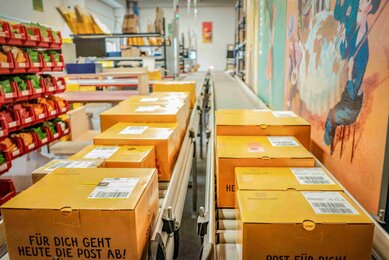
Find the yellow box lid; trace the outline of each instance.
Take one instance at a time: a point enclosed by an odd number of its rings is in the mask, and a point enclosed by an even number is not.
[[[97,158],[112,161],[124,161],[122,160],[133,162],[142,162],[153,150],[155,146],[131,146],[125,145],[121,146],[109,145],[89,145],[77,153],[68,158],[71,159],[73,158],[78,159],[93,159],[93,160]]]
[[[164,140],[169,138],[177,128],[177,123],[125,123],[121,122],[116,124],[103,132],[94,137],[94,141],[105,139],[155,139],[159,140],[164,139]]]
[[[152,179],[153,175],[156,174],[156,169],[107,168],[93,168],[95,169],[86,168],[82,169],[78,168],[69,169],[61,168],[54,171],[26,190],[22,192],[8,202],[3,205],[2,208],[13,209],[51,209],[60,210],[64,209],[69,210],[133,210],[135,207],[145,188]]]
[[[105,161],[97,159],[91,160],[74,160],[70,158],[68,159],[56,159],[51,161],[32,172],[33,174],[36,173],[48,173],[52,172],[58,168],[97,168],[101,166],[104,162]]]
[[[237,186],[239,190],[284,190],[293,189],[301,191],[318,190],[332,190],[341,191],[343,190],[336,182],[333,178],[328,175],[325,169],[319,167],[311,168],[299,168],[277,167],[236,167],[235,170]]]
[[[324,223],[328,224],[337,223],[354,224],[356,223],[373,224],[369,218],[345,193],[337,191],[316,191],[304,192],[292,190],[284,191],[247,191],[237,190],[237,199],[239,206],[240,216],[243,223],[302,223],[307,224],[307,227],[312,227],[312,223]]]
[[[217,136],[217,156],[220,158],[311,158],[315,157],[302,146],[297,139],[291,136]]]
[[[275,126],[281,126],[288,125],[293,126],[300,125],[309,126],[310,124],[302,118],[297,115],[291,111],[280,111],[258,110],[219,110],[215,112],[215,121],[217,126],[220,125],[243,126],[245,125],[266,126],[274,125]]]
[[[173,116],[177,115],[179,111],[182,107],[164,105],[160,104],[161,105],[149,104],[129,104],[125,106],[116,106],[110,109],[105,111],[100,114],[101,116],[110,115],[124,115],[131,116],[135,115],[139,116],[139,115],[143,116],[152,115],[160,115]]]

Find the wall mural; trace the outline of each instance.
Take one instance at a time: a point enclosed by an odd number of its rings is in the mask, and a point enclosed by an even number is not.
[[[389,7],[386,0],[288,0],[286,26],[285,108],[293,110],[308,120],[312,125],[313,151],[357,199],[373,214],[377,214],[381,184],[389,105],[389,36],[389,24],[387,20],[389,16]]]
[[[283,86],[284,79],[282,71],[284,70],[285,54],[285,34],[286,30],[285,26],[286,10],[287,1],[283,0],[260,0],[259,3],[258,50],[258,95],[270,108],[277,110],[282,110],[284,105]]]

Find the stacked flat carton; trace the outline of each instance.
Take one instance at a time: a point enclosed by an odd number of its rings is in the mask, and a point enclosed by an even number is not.
[[[174,166],[188,123],[191,105],[190,92],[162,92],[146,96],[133,96],[115,107],[101,114],[101,128],[103,132],[94,139],[94,144],[87,147],[65,160],[54,160],[34,171],[32,177],[35,184],[1,207],[7,239],[10,259],[132,259],[144,259],[151,231],[158,209],[159,194],[158,189],[158,179],[164,181],[170,180]]]
[[[291,111],[227,110],[216,111],[216,124],[217,142],[216,146],[217,162],[217,207],[226,208],[236,207],[237,211],[238,234],[238,251],[241,259],[370,259],[374,225],[366,215],[344,192],[326,170],[315,166],[315,158],[309,153],[310,145],[310,125]]]

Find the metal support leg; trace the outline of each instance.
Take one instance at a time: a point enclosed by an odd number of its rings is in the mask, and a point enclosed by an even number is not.
[[[197,167],[197,162],[196,157],[197,159],[196,152],[197,152],[196,145],[196,140],[195,135],[193,131],[190,131],[190,136],[192,140],[193,146],[193,152],[192,171],[192,211],[193,211],[192,215],[197,217],[197,192],[198,186]]]

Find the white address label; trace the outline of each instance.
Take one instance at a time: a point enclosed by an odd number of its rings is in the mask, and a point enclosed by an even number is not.
[[[291,168],[291,170],[294,175],[300,184],[305,184],[310,185],[308,184],[328,185],[333,185],[335,184],[333,180],[320,168]]]
[[[141,106],[139,107],[134,111],[139,112],[153,112],[159,108],[159,106]]]
[[[143,134],[146,129],[148,129],[148,126],[129,126],[125,128],[118,134],[124,135],[129,134],[138,135]]]
[[[308,202],[315,212],[317,214],[323,214],[346,215],[357,215],[360,213],[338,192],[324,192],[303,192],[302,193]]]
[[[157,98],[144,98],[140,99],[140,102],[155,102],[159,99]]]
[[[273,116],[278,117],[296,117],[296,114],[291,111],[274,111],[272,112]]]
[[[59,161],[42,170],[43,172],[47,172],[48,173],[53,171],[57,169],[58,168],[91,168],[96,167],[96,162],[94,161]]]
[[[104,178],[87,198],[92,199],[124,199],[129,198],[140,178]]]
[[[267,137],[272,146],[278,146],[276,147],[285,146],[299,146],[299,145],[295,140],[293,137],[287,136],[270,136],[268,137]]]
[[[115,153],[119,150],[119,147],[113,147],[106,146],[108,147],[97,147],[84,156],[83,158],[90,159],[107,159],[109,158]]]

